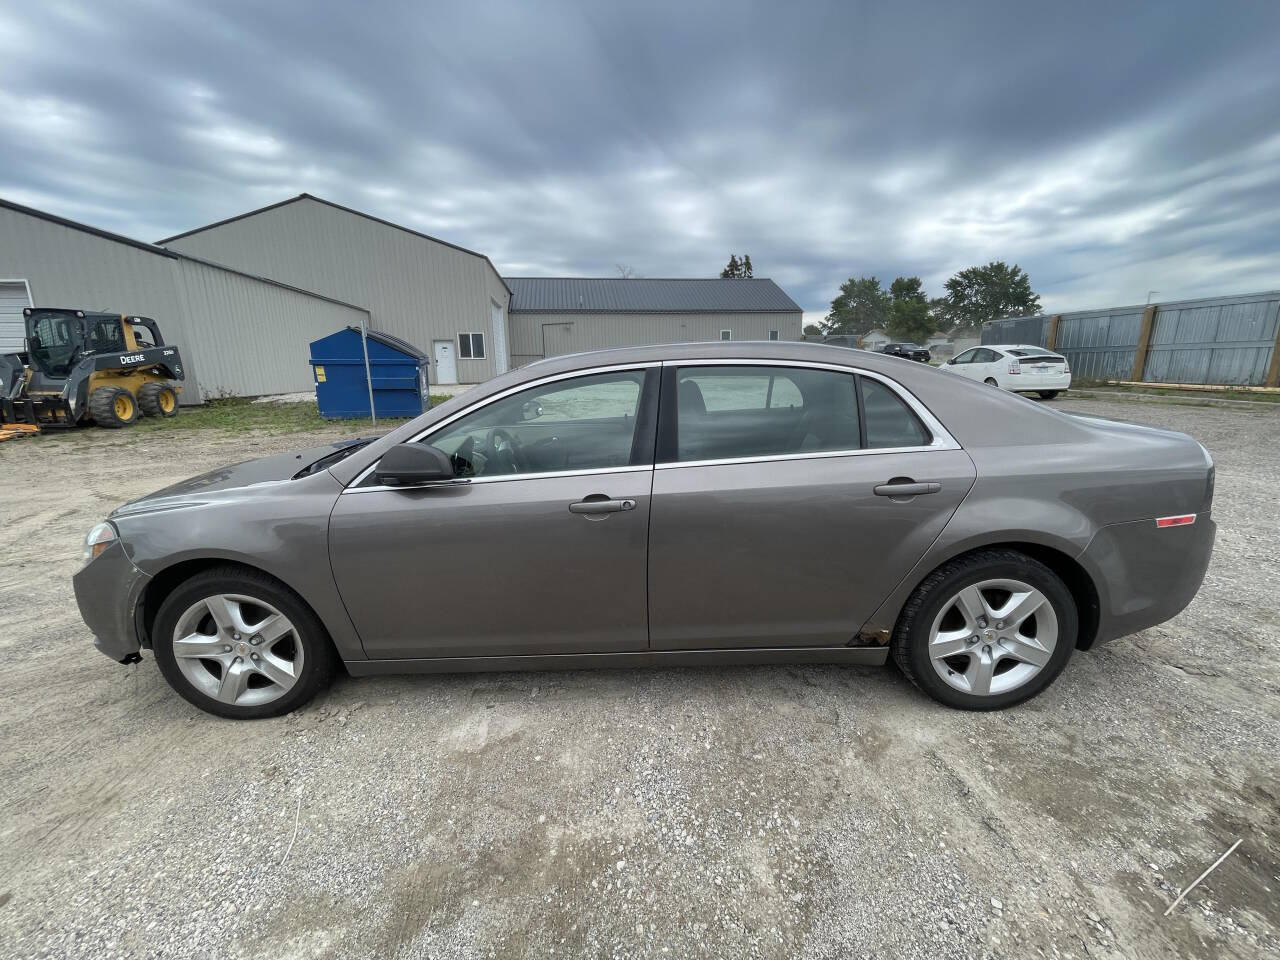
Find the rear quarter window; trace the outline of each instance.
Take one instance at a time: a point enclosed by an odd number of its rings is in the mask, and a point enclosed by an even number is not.
[[[893,390],[878,381],[865,377],[859,377],[866,431],[866,448],[874,449],[927,446],[933,439],[917,416]]]

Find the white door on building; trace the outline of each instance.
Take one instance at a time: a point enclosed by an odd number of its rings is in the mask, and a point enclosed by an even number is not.
[[[25,347],[25,326],[22,312],[25,307],[32,305],[26,280],[0,280],[0,355],[22,352]]]
[[[435,382],[442,384],[454,384],[458,382],[455,347],[452,341],[448,340],[433,341],[434,357],[436,366],[435,375]]]
[[[494,346],[493,353],[496,374],[501,374],[507,371],[509,367],[505,317],[503,308],[495,302],[491,301],[493,341]]]

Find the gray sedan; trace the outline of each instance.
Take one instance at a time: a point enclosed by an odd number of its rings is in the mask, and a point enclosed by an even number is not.
[[[906,360],[820,345],[775,343],[691,344],[633,348],[544,360],[495,378],[383,436],[252,461],[199,476],[121,507],[86,537],[86,564],[73,579],[80,609],[102,652],[120,663],[136,663],[147,648],[176,692],[209,712],[238,719],[278,715],[309,701],[340,666],[351,674],[779,662],[896,663],[922,691],[952,707],[993,710],[1027,700],[1052,683],[1074,651],[1158,624],[1181,611],[1197,592],[1212,553],[1214,466],[1205,448],[1184,434],[1070,415]]]

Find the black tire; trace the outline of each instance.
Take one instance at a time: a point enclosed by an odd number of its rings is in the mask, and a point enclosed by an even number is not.
[[[96,389],[89,398],[88,407],[90,415],[97,425],[108,428],[121,428],[135,423],[139,416],[138,401],[127,388],[116,386],[108,386]]]
[[[1061,391],[1039,391],[1039,395],[1042,400],[1051,400],[1057,397]]]
[[[287,586],[265,573],[238,567],[218,567],[197,574],[171,592],[158,611],[152,633],[153,652],[161,673],[177,693],[194,705],[212,714],[232,719],[257,719],[278,716],[292,711],[308,702],[332,680],[336,657],[326,630],[309,606]],[[182,614],[195,603],[218,594],[237,594],[264,601],[291,620],[304,654],[302,672],[292,687],[275,700],[259,705],[238,705],[223,702],[196,688],[180,669],[172,647],[174,631]]]
[[[1049,686],[1066,665],[1075,647],[1078,634],[1078,613],[1073,597],[1060,578],[1044,564],[1020,552],[1009,549],[989,549],[961,556],[939,567],[919,585],[908,600],[898,620],[891,643],[892,656],[901,670],[914,684],[938,702],[954,708],[982,711],[1003,709],[1028,700]],[[1057,642],[1048,662],[1032,677],[1020,686],[1002,693],[980,696],[956,689],[944,681],[935,670],[928,654],[930,632],[935,619],[962,589],[985,580],[1003,578],[1019,580],[1040,590],[1052,606],[1058,625]]]
[[[143,414],[150,416],[155,416],[169,418],[177,416],[178,410],[177,394],[167,383],[152,381],[143,385],[138,392],[138,404]]]
[[[989,377],[984,380],[984,383],[990,386],[999,388],[999,384],[997,380]]]

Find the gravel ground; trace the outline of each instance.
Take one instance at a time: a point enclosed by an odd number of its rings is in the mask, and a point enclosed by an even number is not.
[[[340,679],[308,708],[288,718],[242,725],[201,714],[167,689],[152,661],[120,668],[95,653],[69,587],[84,531],[121,501],[196,471],[324,437],[243,437],[178,429],[141,436],[97,430],[0,446],[6,493],[0,506],[0,955],[7,957],[929,957],[1274,957],[1280,949],[1280,667],[1280,559],[1280,413],[1066,399],[1060,406],[1182,429],[1203,440],[1218,461],[1218,547],[1201,596],[1176,621],[1075,657],[1055,686],[1031,703],[1001,714],[954,713],[931,704],[891,669],[812,666]],[[1242,846],[1168,918],[1160,916],[1174,896],[1239,837]]]

